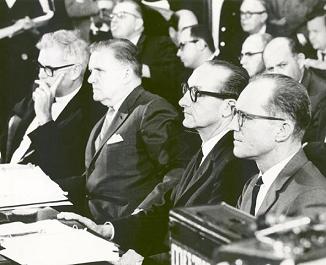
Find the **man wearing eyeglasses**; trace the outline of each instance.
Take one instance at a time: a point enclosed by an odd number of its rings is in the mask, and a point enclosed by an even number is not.
[[[223,61],[213,60],[204,63],[195,70],[183,87],[184,94],[179,103],[183,109],[184,115],[183,125],[188,128],[195,129],[200,135],[202,142],[202,146],[188,165],[178,185],[165,194],[165,201],[145,211],[117,220],[107,220],[112,222],[111,224],[97,225],[88,219],[71,213],[60,213],[59,218],[78,220],[101,235],[116,242],[124,249],[132,248],[143,255],[149,255],[156,252],[168,251],[164,242],[168,229],[168,213],[171,208],[217,203],[223,201],[235,205],[237,197],[240,193],[245,181],[256,168],[251,164],[235,158],[233,154],[233,138],[229,128],[232,118],[232,109],[239,94],[248,82],[249,77],[244,69]]]
[[[264,49],[267,44],[272,38],[271,34],[265,33],[261,34],[257,33],[258,34],[253,34],[248,36],[245,40],[242,46],[241,54],[239,60],[241,64],[247,71],[250,77],[252,77],[263,72],[265,69],[265,67],[263,59],[263,53]]]
[[[275,74],[264,74],[253,79],[240,95],[233,111],[234,117],[231,126],[234,131],[234,153],[236,157],[254,160],[260,172],[249,181],[244,188],[238,203],[239,208],[253,215],[264,215],[268,214],[293,216],[304,215],[313,215],[326,211],[326,179],[305,155],[302,149],[302,139],[310,120],[310,101],[304,86],[287,76]]]
[[[294,40],[283,37],[278,37],[270,41],[264,50],[263,57],[267,72],[287,75],[305,86],[311,101],[312,118],[309,126],[306,131],[304,138],[304,142],[319,141],[324,141],[326,134],[326,89],[325,91],[326,81],[309,69],[305,68],[305,55],[300,50]]]
[[[195,25],[190,27],[183,29],[179,35],[179,43],[177,55],[181,60],[185,67],[193,70],[198,67],[203,63],[213,58],[215,49],[213,39],[211,34],[208,30],[206,26],[202,25]]]
[[[262,0],[243,0],[243,1],[240,7],[240,21],[243,31],[249,34],[261,33],[265,33],[268,32],[266,24],[268,16],[266,8],[266,3]]]
[[[174,105],[177,106],[178,94],[178,89],[180,85],[180,81],[179,74],[182,70],[182,66],[177,57],[176,56],[176,48],[168,36],[150,36],[145,34],[144,29],[145,29],[143,16],[141,7],[136,1],[128,0],[124,0],[124,1],[117,3],[112,12],[111,17],[111,30],[113,38],[123,38],[127,39],[137,46],[139,59],[142,65],[142,83],[145,89],[161,96],[169,101]]]
[[[89,133],[92,127],[101,114],[100,108],[93,102],[91,92],[88,86],[83,85],[83,79],[89,56],[87,49],[87,43],[80,39],[76,32],[62,30],[51,33],[45,34],[37,45],[40,51],[37,63],[39,67],[38,78],[35,82],[37,86],[33,93],[25,98],[15,106],[12,117],[9,122],[8,135],[4,136],[2,143],[2,162],[9,163],[20,163],[25,164],[30,163],[40,166],[43,171],[53,178],[60,178],[73,175],[80,175],[84,170],[84,152]]]

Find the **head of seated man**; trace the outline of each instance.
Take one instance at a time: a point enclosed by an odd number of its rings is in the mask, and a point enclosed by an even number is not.
[[[214,44],[211,33],[208,30],[206,26],[202,25],[195,25],[190,27],[184,28],[179,36],[179,46],[177,54],[180,58],[183,63],[185,67],[192,69],[196,68],[206,61],[212,59],[215,49]]]
[[[266,7],[266,3],[262,0],[243,0],[243,1],[240,7],[240,21],[243,31],[249,34],[260,33],[265,33],[266,29],[266,23],[268,16]]]
[[[272,73],[282,74],[290,77],[299,82],[303,78],[304,68],[305,55],[300,52],[295,41],[289,38],[283,37],[277,37],[270,41],[265,48],[263,55],[263,57],[266,69],[267,72]]]
[[[38,76],[39,80],[45,83],[50,87],[56,82],[60,75],[63,75],[62,80],[52,96],[61,97],[69,94],[77,88],[81,86],[88,62],[89,56],[87,49],[88,44],[80,38],[76,32],[63,30],[60,30],[55,32],[45,34],[37,45],[37,48],[40,50],[38,60],[39,71]]]
[[[234,153],[236,157],[254,160],[261,174],[255,176],[245,186],[239,201],[239,208],[254,215],[272,214],[277,216],[281,215],[296,216],[304,215],[313,216],[325,210],[326,179],[307,158],[302,149],[302,139],[306,129],[309,125],[311,113],[310,101],[305,86],[287,76],[276,74],[264,74],[254,77],[240,95],[234,109],[234,119],[231,126],[234,131]],[[259,186],[258,190],[253,187]]]
[[[169,23],[169,35],[172,41],[177,45],[178,45],[179,41],[179,36],[182,30],[187,27],[193,26],[198,24],[198,20],[195,14],[190,10],[184,9],[180,9],[182,10],[179,10],[174,13],[173,14],[169,20],[168,25]]]
[[[113,38],[122,38],[127,39],[134,43],[136,43],[139,37],[144,30],[144,23],[142,15],[142,11],[139,5],[135,1],[129,0],[123,0],[125,1],[118,2],[115,6],[112,11],[111,18],[111,30]]]
[[[263,52],[265,48],[265,47],[272,38],[271,34],[266,33],[262,33],[264,34],[253,34],[248,36],[245,40],[242,46],[241,54],[239,59],[241,64],[247,71],[250,77],[252,77],[263,72],[265,69],[265,67],[263,59]]]
[[[308,17],[307,25],[307,29],[309,34],[309,39],[314,49],[321,52],[326,53],[326,11],[322,8],[316,8]],[[325,54],[323,60],[326,61]]]

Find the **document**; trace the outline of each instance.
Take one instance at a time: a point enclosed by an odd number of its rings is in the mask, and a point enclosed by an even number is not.
[[[0,209],[4,210],[33,205],[33,206],[44,205],[44,204],[49,206],[57,204],[71,204],[68,200],[60,186],[53,181],[38,167],[32,165],[2,164],[0,167]]]
[[[118,248],[112,243],[90,233],[85,230],[72,228],[61,223],[57,220],[45,220],[30,224],[15,223],[0,225],[0,238],[1,246],[6,248],[0,251],[0,254],[21,264],[45,265],[56,265],[77,264],[91,262],[97,262],[101,261],[114,262],[119,259]]]

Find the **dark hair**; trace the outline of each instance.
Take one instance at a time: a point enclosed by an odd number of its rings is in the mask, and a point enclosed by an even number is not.
[[[116,38],[118,39],[114,39],[93,43],[90,47],[90,52],[92,53],[99,50],[105,49],[109,49],[113,51],[114,52],[114,56],[116,59],[122,63],[127,64],[131,66],[136,76],[141,77],[142,73],[142,68],[140,63],[137,57],[138,57],[138,52],[137,48],[133,43],[126,39],[122,39]]]
[[[168,21],[168,27],[172,27],[173,29],[177,31],[178,30],[178,26],[179,20],[180,19],[178,15],[174,12]]]
[[[302,139],[305,131],[309,124],[311,117],[311,105],[309,97],[306,89],[303,85],[291,78],[287,76],[279,74],[263,74],[254,78],[252,80],[269,79],[275,83],[275,87],[273,91],[272,95],[267,104],[266,108],[268,112],[272,115],[277,115],[277,113],[281,112],[290,118],[294,122],[295,126],[293,135],[298,137],[298,138]]]
[[[195,25],[184,28],[185,29],[189,28],[190,30],[190,35],[194,38],[199,39],[203,39],[206,43],[209,49],[213,52],[215,51],[215,48],[213,38],[211,33],[205,25],[204,25],[199,24]]]
[[[214,59],[206,62],[212,66],[217,66],[221,67],[230,71],[230,73],[229,77],[225,81],[223,85],[223,87],[220,92],[225,92],[234,94],[238,97],[244,88],[248,85],[250,77],[245,69],[239,66],[234,65],[226,61]]]
[[[326,27],[326,11],[324,7],[325,3],[324,4],[322,0],[320,3],[317,3],[310,13],[307,16],[307,21],[309,21],[317,17],[324,17],[324,22]]]

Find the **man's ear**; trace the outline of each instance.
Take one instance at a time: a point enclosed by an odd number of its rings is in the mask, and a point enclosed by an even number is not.
[[[293,133],[294,129],[294,124],[287,121],[282,121],[280,125],[279,125],[276,133],[276,137],[275,138],[276,142],[283,142],[287,140]]]
[[[135,20],[135,31],[143,30],[144,26],[144,22],[142,18],[138,18],[136,19]]]
[[[296,56],[298,64],[301,70],[303,70],[305,63],[305,55],[302,53],[298,53]]]
[[[221,109],[222,117],[224,118],[231,117],[232,115],[232,107],[234,107],[236,103],[236,100],[232,99],[226,99],[225,101],[224,99],[222,106],[221,104]]]
[[[73,66],[73,69],[71,69],[70,74],[72,80],[75,80],[79,78],[83,71],[83,68],[81,64],[77,64]]]
[[[262,22],[263,20],[263,23],[267,23],[266,22],[268,18],[268,15],[266,11],[265,13],[261,14],[262,15],[261,18]]]
[[[198,39],[198,42],[196,44],[197,48],[201,50],[204,50],[207,46],[206,42],[202,39]]]

